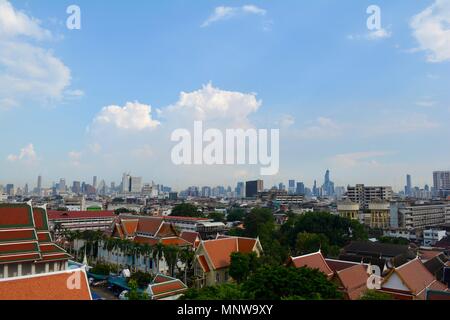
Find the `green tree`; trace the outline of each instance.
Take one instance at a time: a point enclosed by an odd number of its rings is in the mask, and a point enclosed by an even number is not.
[[[231,283],[227,283],[211,287],[205,287],[200,289],[192,288],[187,291],[181,299],[184,300],[242,300],[246,298],[243,294],[239,285]]]
[[[208,214],[208,218],[214,220],[214,222],[224,222],[225,220],[225,215],[222,213],[215,211]]]
[[[134,210],[126,208],[119,208],[115,210],[114,209],[114,213],[117,215],[119,215],[125,213],[135,214],[138,213]]]
[[[297,268],[281,266],[263,266],[250,276],[248,280],[242,284],[243,293],[251,299],[264,300],[276,300],[285,299],[291,297],[302,298],[308,300],[331,299],[338,299],[342,297],[338,291],[336,285],[329,281],[324,274],[317,270],[305,268]]]
[[[236,252],[231,254],[231,259],[229,271],[229,275],[235,280],[239,283],[241,283],[246,280],[250,275],[252,273],[257,270],[258,264],[258,258],[255,252],[246,254],[244,253]]]
[[[236,209],[232,209],[227,216],[227,220],[228,222],[243,221],[245,216],[245,210],[238,208],[239,209],[234,208]]]
[[[129,300],[148,300],[149,298],[147,294],[148,293],[142,292],[144,293],[139,292],[138,283],[135,281],[137,280],[130,280],[129,284],[128,285],[130,289],[126,296],[128,299]]]
[[[325,255],[327,255],[329,247],[329,240],[325,235],[321,234],[316,234],[304,232],[298,234],[297,238],[296,247],[296,251],[298,255],[302,255],[317,252],[320,248]]]
[[[364,295],[359,299],[362,300],[393,300],[393,299],[392,295],[374,290],[367,290]]]
[[[195,205],[188,203],[183,203],[177,205],[172,209],[171,216],[190,217],[203,217],[203,215],[198,209]]]
[[[262,208],[253,208],[250,213],[245,216],[244,221],[245,232],[246,236],[250,237],[255,238],[259,236],[260,238],[265,237],[270,237],[275,227],[275,223],[274,218],[270,209]]]

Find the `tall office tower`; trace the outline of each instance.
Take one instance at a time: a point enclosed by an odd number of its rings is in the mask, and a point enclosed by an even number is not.
[[[334,194],[334,181],[333,183],[330,179],[330,172],[328,169],[325,174],[324,181],[324,185],[323,183],[322,189],[324,193],[324,195],[329,196],[333,196]]]
[[[406,178],[405,195],[407,196],[411,196],[412,194],[412,188],[411,175],[407,174]]]
[[[246,184],[246,193],[245,197],[249,198],[253,198],[257,196],[259,192],[263,192],[264,190],[264,185],[263,180],[256,180],[254,181],[247,181]]]
[[[305,186],[303,182],[298,182],[297,185],[296,190],[296,194],[299,195],[305,195]]]
[[[288,193],[290,194],[294,194],[296,190],[295,181],[296,180],[289,180],[288,183]]]
[[[284,191],[285,189],[285,185],[283,183],[279,183],[279,187],[277,188],[281,191]]]
[[[236,190],[236,197],[239,198],[244,198],[245,196],[245,183],[243,182],[238,182],[237,185],[235,192]]]
[[[319,191],[317,187],[317,182],[315,179],[314,182],[312,193],[314,197],[315,195],[316,197],[319,196]]]
[[[140,177],[130,177],[130,187],[129,192],[136,194],[137,193],[141,193],[142,189],[142,178]]]
[[[114,192],[116,188],[115,182],[111,182],[110,186],[111,192]]]
[[[202,197],[207,198],[211,197],[211,187],[207,186],[203,186],[205,187],[202,187],[202,191],[201,193]]]
[[[436,191],[446,190],[450,190],[450,171],[436,171],[434,172],[433,173],[433,186]]]
[[[93,179],[93,187],[96,188],[97,188],[97,176],[94,176]]]
[[[66,180],[64,179],[60,179],[59,186],[59,192],[63,193],[66,192]]]
[[[29,189],[28,184],[25,184],[24,190],[24,194],[26,197],[29,193]]]
[[[81,185],[80,181],[74,181],[72,187],[72,192],[76,194],[80,194],[82,190],[81,189]]]
[[[15,194],[14,185],[12,184],[7,184],[6,187],[6,194],[9,196],[14,196]]]
[[[129,174],[124,173],[122,178],[121,189],[122,193],[128,193],[130,190],[130,180],[131,178]]]

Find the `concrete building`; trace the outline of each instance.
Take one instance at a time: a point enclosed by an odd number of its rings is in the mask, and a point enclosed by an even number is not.
[[[361,208],[368,209],[369,203],[370,203],[376,200],[384,200],[388,201],[392,199],[393,195],[392,187],[388,186],[366,186],[363,184],[359,184],[353,187],[348,185],[347,192],[347,196],[352,202],[359,203]]]
[[[449,209],[449,205],[445,203],[420,203],[416,204],[410,205],[398,208],[399,218],[399,227],[407,229],[423,229],[431,227],[441,226],[445,224],[446,218],[446,214]]]
[[[261,193],[264,189],[264,184],[262,180],[256,180],[254,181],[247,181],[246,184],[246,195],[245,193],[246,198],[253,198],[257,196],[260,191]]]
[[[359,203],[352,202],[351,200],[347,199],[343,201],[342,201],[337,204],[337,208],[338,212],[341,217],[346,218],[353,220],[359,220],[359,217],[360,207]]]
[[[381,200],[377,201],[376,200],[368,204],[368,212],[365,217],[365,224],[370,226],[371,228],[378,229],[388,229],[390,226],[390,203],[386,201]]]

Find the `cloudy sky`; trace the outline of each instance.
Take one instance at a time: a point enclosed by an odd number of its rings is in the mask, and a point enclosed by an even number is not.
[[[259,178],[259,166],[173,166],[170,156],[174,143],[170,141],[171,132],[178,127],[192,130],[194,120],[203,120],[208,127],[221,128],[280,128],[280,170],[278,175],[265,178],[266,186],[292,178],[311,185],[315,178],[321,184],[325,170],[329,168],[337,185],[361,183],[391,185],[402,189],[407,172],[412,174],[415,186],[430,183],[432,170],[450,169],[450,0],[346,1],[217,1],[207,0],[185,1],[65,1],[43,0],[36,1],[0,0],[0,122],[2,137],[0,152],[0,184],[11,183],[36,185],[37,174],[42,174],[46,185],[61,178],[91,181],[93,174],[104,180],[119,182],[121,174],[126,171],[150,181],[181,188],[191,185],[233,185],[240,180]],[[66,28],[67,7],[74,3],[81,8],[81,30],[70,30]],[[381,30],[368,30],[366,8],[374,3],[381,8]]]

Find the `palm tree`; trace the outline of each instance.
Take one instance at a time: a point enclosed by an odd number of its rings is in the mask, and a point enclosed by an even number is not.
[[[144,243],[141,248],[141,253],[144,257],[145,269],[146,274],[148,271],[148,262],[150,255],[151,257],[152,249],[152,245],[151,247],[148,243]]]
[[[162,257],[164,250],[164,245],[162,245],[159,241],[157,244],[153,246],[152,257],[156,264],[157,273],[161,272],[160,271],[160,260]]]
[[[186,247],[180,250],[180,256],[179,254],[180,259],[184,264],[184,282],[187,286],[187,277],[188,271],[190,271],[193,266],[193,264],[195,257],[195,253],[192,249],[191,247]]]
[[[179,247],[171,245],[164,247],[164,255],[169,268],[169,272],[170,276],[174,277],[174,271],[176,264],[178,260]]]

